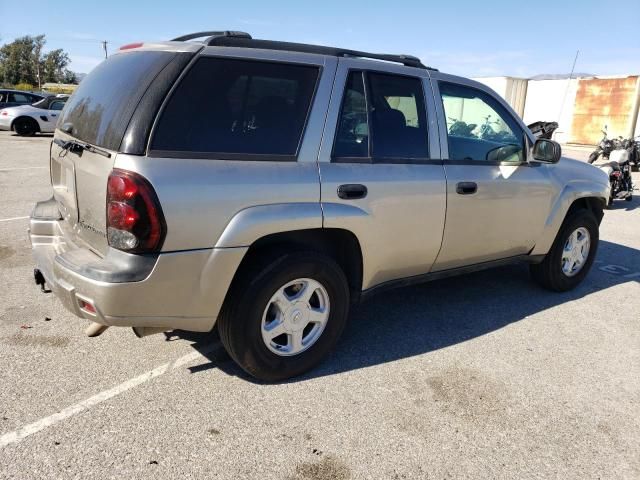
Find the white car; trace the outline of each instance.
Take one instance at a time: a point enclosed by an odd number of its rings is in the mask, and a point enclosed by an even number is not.
[[[0,130],[4,130],[15,131],[18,135],[25,136],[31,136],[37,133],[53,133],[60,113],[66,103],[68,96],[52,96],[43,99],[31,105],[24,105],[5,108],[0,111]]]

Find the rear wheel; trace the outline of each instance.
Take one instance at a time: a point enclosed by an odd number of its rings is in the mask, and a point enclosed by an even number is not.
[[[21,136],[32,136],[40,129],[37,123],[34,119],[27,117],[23,117],[15,120],[14,125],[14,129],[17,134]]]
[[[566,218],[550,250],[541,264],[530,265],[531,276],[542,286],[550,290],[561,292],[573,289],[583,280],[591,268],[597,249],[599,238],[599,228],[595,216],[589,210],[578,210]]]
[[[331,258],[317,252],[295,252],[279,254],[244,273],[234,284],[218,322],[219,336],[230,356],[249,374],[264,381],[279,381],[299,375],[309,370],[322,360],[339,339],[347,320],[349,304],[349,292],[347,280],[342,270]]]

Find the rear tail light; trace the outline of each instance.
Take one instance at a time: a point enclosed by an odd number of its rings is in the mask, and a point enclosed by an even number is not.
[[[145,178],[138,174],[120,169],[114,169],[108,178],[106,211],[107,221],[107,236],[109,245],[114,248],[133,253],[141,253],[158,251],[161,247],[166,231],[166,227],[163,214],[158,200],[153,188]]]

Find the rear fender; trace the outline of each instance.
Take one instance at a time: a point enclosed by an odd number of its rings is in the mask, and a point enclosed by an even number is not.
[[[322,228],[322,211],[320,203],[293,203],[264,205],[247,208],[237,213],[227,225],[214,248],[248,247],[258,239],[268,235],[290,231],[318,228]]]

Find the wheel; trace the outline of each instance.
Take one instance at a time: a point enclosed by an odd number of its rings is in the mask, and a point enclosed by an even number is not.
[[[596,150],[589,155],[588,162],[589,164],[593,164],[598,158],[600,156],[600,152],[597,150]]]
[[[596,254],[599,238],[599,227],[596,219],[590,211],[582,209],[573,213],[565,219],[550,250],[540,264],[531,264],[530,271],[533,279],[545,288],[553,291],[562,292],[575,288],[585,277],[590,269]]]
[[[276,254],[266,261],[252,269],[247,269],[234,284],[218,321],[218,328],[221,340],[227,351],[239,366],[252,376],[265,381],[279,381],[299,375],[309,370],[321,361],[337,342],[347,321],[349,306],[349,290],[347,280],[342,270],[331,258],[317,252],[294,252]]]
[[[39,129],[37,122],[33,119],[28,117],[23,117],[15,120],[14,125],[14,129],[17,134],[21,136],[33,136]]]

